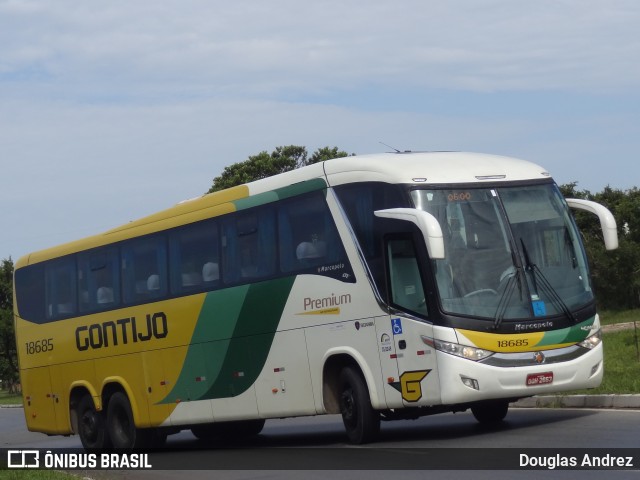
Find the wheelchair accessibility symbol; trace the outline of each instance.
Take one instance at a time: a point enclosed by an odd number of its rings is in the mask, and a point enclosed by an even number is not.
[[[401,323],[401,319],[399,318],[393,318],[395,319],[391,319],[393,335],[398,335],[403,333],[402,325]]]

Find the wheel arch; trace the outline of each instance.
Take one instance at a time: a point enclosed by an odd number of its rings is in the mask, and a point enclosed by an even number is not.
[[[114,393],[118,392],[122,392],[128,399],[136,427],[144,427],[149,426],[148,418],[144,419],[142,410],[139,405],[131,387],[122,377],[116,376],[105,378],[103,383],[101,397],[104,411],[106,411],[109,400]]]
[[[372,406],[376,409],[382,409],[387,407],[378,400],[378,391],[373,373],[365,360],[358,351],[351,349],[333,349],[328,351],[323,362],[322,383],[322,391],[323,405],[325,413],[334,414],[340,413],[339,401],[340,389],[339,381],[340,371],[347,366],[356,367],[363,377],[368,390]]]
[[[102,403],[101,398],[93,386],[89,382],[83,381],[78,381],[71,384],[69,394],[69,416],[70,426],[72,433],[77,434],[78,432],[78,415],[77,408],[82,398],[89,395],[92,398],[96,411],[102,411]]]

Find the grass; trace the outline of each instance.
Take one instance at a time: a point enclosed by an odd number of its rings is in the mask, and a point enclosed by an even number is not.
[[[604,359],[604,375],[602,384],[595,389],[570,392],[567,394],[640,394],[640,361],[637,350],[640,346],[636,344],[636,334],[634,329],[603,333]],[[640,343],[640,326],[639,324],[638,340]]]
[[[601,324],[604,325],[609,325],[619,323],[626,323],[630,322],[637,321],[640,329],[640,309],[636,309],[632,310],[617,311],[605,310],[599,312]]]
[[[601,386],[596,389],[580,392],[588,394],[640,394],[640,309],[621,311],[604,311],[599,314],[603,325],[609,325],[621,323],[630,323],[637,322],[635,328],[604,333],[603,337],[604,353],[604,377]]]
[[[10,394],[4,390],[0,390],[0,405],[7,405],[22,404],[23,400],[21,395]]]
[[[640,309],[620,311],[599,311],[601,325],[610,325],[637,322],[637,330],[632,327],[626,330],[612,331],[603,333],[604,359],[604,375],[602,384],[595,389],[568,392],[568,394],[640,394]]]
[[[617,393],[621,394],[630,393],[640,393],[640,361],[637,348],[640,348],[636,343],[635,330],[625,330],[623,331],[607,333],[604,336],[604,347],[605,371],[602,385],[598,389],[592,390],[588,393]]]
[[[0,470],[0,480],[78,480],[80,477],[67,473],[50,470]]]

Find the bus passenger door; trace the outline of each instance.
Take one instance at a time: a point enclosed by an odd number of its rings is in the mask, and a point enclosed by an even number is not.
[[[385,242],[387,263],[388,301],[397,312],[407,312],[407,314],[396,313],[389,317],[392,342],[398,365],[398,377],[392,385],[400,394],[405,407],[440,404],[440,391],[435,351],[423,342],[422,336],[431,337],[433,333],[433,325],[427,322],[428,312],[423,278],[425,274],[419,263],[414,238],[411,234],[389,236]]]

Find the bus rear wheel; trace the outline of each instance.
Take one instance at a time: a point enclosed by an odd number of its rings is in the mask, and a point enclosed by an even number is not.
[[[492,400],[479,403],[471,407],[471,411],[478,422],[485,425],[495,424],[501,422],[506,417],[510,403],[506,400]]]
[[[166,439],[166,433],[156,429],[142,429],[135,426],[133,415],[130,403],[126,395],[121,392],[116,392],[110,398],[107,410],[107,429],[114,448],[130,451],[145,448],[149,448],[161,446]]]
[[[340,410],[347,435],[350,442],[354,444],[361,444],[371,442],[377,438],[380,428],[380,416],[378,412],[374,410],[371,404],[367,387],[364,379],[359,371],[352,367],[346,367],[341,370],[339,378],[340,386],[340,395],[339,402]]]
[[[78,432],[83,446],[87,451],[108,449],[111,445],[110,439],[105,424],[104,413],[96,411],[92,397],[87,394],[82,396],[78,404],[76,411],[78,422]]]

